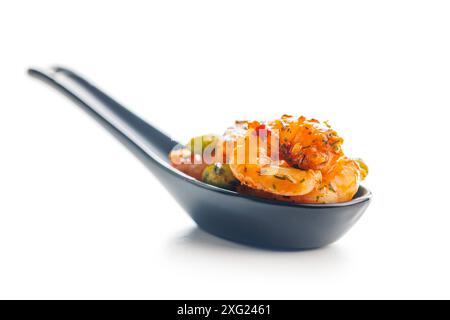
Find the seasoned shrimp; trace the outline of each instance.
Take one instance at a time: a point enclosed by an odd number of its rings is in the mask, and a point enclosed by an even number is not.
[[[230,168],[234,175],[242,184],[254,189],[265,191],[274,194],[288,196],[292,196],[305,195],[313,191],[316,186],[320,184],[321,180],[321,175],[320,171],[310,170],[302,170],[294,168],[268,165],[252,164],[230,164]]]
[[[231,169],[236,178],[247,187],[238,188],[246,193],[284,201],[289,201],[301,203],[326,203],[343,202],[352,199],[359,187],[359,183],[367,174],[367,166],[360,160],[353,160],[345,157],[341,147],[343,140],[326,122],[322,124],[315,119],[307,120],[304,116],[297,119],[290,116],[284,115],[278,120],[268,123],[269,133],[278,134],[281,165],[273,167],[266,162],[255,164],[232,165]],[[257,121],[247,122],[248,133],[262,128],[266,129],[265,125]]]
[[[341,148],[344,139],[339,137],[335,131],[331,129],[327,122],[321,123],[314,119],[306,120],[305,116],[297,119],[287,115],[283,115],[280,120],[276,120],[271,123],[271,127],[279,130],[280,140],[280,153],[283,159],[293,167],[304,169],[322,170],[326,170],[339,158],[344,155]]]
[[[256,128],[261,128],[260,124],[252,122],[245,138],[242,143],[234,144],[234,154],[236,159],[241,148],[245,156],[244,163],[240,163],[236,162],[230,163],[230,168],[235,177],[243,184],[251,188],[268,192],[280,195],[289,196],[304,195],[314,190],[315,187],[321,183],[321,172],[317,170],[303,170],[296,168],[289,167],[285,161],[275,161],[267,156],[270,152],[270,144],[266,145],[266,149],[260,147],[255,154],[256,158],[254,162],[250,160],[249,151],[249,142],[248,138],[255,132],[252,126]],[[268,136],[270,140],[270,131]]]
[[[343,157],[337,161],[327,174],[323,176],[322,183],[318,184],[312,191],[304,195],[294,196],[281,196],[264,190],[256,190],[253,188],[245,186],[240,186],[237,191],[244,194],[285,202],[302,203],[334,203],[343,202],[351,200],[358,189],[359,183],[367,174],[367,166],[360,160],[354,160]]]
[[[367,172],[357,161],[346,157],[342,157],[336,161],[336,162],[323,177],[322,184],[318,186],[311,192],[294,200],[297,202],[308,203],[332,203],[343,202],[351,200],[358,190],[360,181],[364,178]]]

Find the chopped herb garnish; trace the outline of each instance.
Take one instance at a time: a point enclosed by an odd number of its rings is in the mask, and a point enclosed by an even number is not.
[[[296,183],[296,180],[291,177],[291,176],[284,174],[277,174],[273,176],[276,178],[282,180],[287,180],[291,182],[292,183]]]

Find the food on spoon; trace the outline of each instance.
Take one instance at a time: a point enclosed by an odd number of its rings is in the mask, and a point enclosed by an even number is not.
[[[234,127],[228,129],[222,137],[208,135],[192,138],[188,145],[171,152],[170,159],[174,167],[187,174],[206,183],[227,189],[235,190],[243,194],[277,200],[299,203],[332,203],[350,201],[359,188],[359,183],[367,177],[368,167],[362,160],[347,158],[342,149],[343,140],[330,126],[327,121],[322,123],[314,119],[308,120],[304,117],[295,118],[284,114],[280,119],[268,122],[252,121],[237,121]]]
[[[230,167],[234,175],[242,184],[254,189],[260,190],[276,194],[290,196],[309,194],[322,179],[320,171],[310,170],[302,170],[290,167],[274,166],[266,166],[251,164],[238,164],[240,165],[231,164]]]
[[[216,163],[208,166],[203,170],[202,177],[202,181],[209,184],[226,189],[234,190],[240,183],[235,177],[232,172],[229,165],[227,164]]]
[[[183,147],[183,148],[172,150],[169,156],[172,166],[176,168],[182,172],[198,180],[202,180],[202,175],[204,170],[209,164],[204,163],[201,155],[195,154],[190,151],[187,147]]]
[[[324,170],[330,166],[339,158],[343,156],[343,152],[341,148],[343,141],[329,125],[328,122],[321,123],[315,119],[307,120],[304,116],[297,119],[287,115],[283,115],[280,120],[273,121],[272,128],[280,130],[280,149],[282,156],[291,166],[303,169]]]
[[[207,134],[207,135],[198,136],[191,139],[186,146],[189,150],[193,151],[199,154],[203,152],[207,147],[212,147],[217,143],[220,141],[221,137],[216,135],[211,134]]]
[[[358,190],[359,183],[362,179],[361,169],[358,163],[354,160],[345,157],[341,157],[335,162],[323,177],[322,183],[316,186],[313,191],[296,199],[296,202],[311,203],[315,203],[319,202],[324,203],[330,203],[343,202],[351,200]]]

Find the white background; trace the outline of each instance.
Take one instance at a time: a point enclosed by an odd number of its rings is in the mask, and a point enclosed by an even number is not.
[[[448,204],[450,186],[448,169],[450,86],[450,5],[448,1],[248,1],[15,1],[0,3],[0,298],[407,298],[450,298],[450,214]],[[108,133],[71,102],[25,74],[27,66],[45,67],[57,63],[77,70],[133,110],[182,141],[197,133],[221,132],[236,119],[250,118],[269,119],[288,113],[328,120],[347,141],[344,145],[347,155],[364,158],[371,169],[366,184],[374,193],[373,202],[363,217],[343,239],[321,250],[302,252],[273,252],[255,249],[224,241],[201,232],[143,165]]]

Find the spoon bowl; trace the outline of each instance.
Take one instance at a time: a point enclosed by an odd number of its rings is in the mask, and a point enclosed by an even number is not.
[[[73,100],[109,130],[143,162],[191,217],[201,229],[214,235],[233,241],[254,246],[278,250],[299,250],[323,247],[336,241],[350,229],[366,210],[371,200],[371,192],[361,186],[353,199],[349,202],[329,204],[297,204],[280,202],[247,196],[201,182],[173,168],[169,161],[168,154],[178,143],[156,128],[134,114],[77,74],[65,68],[57,67],[44,70],[29,69],[27,73],[57,89]]]

